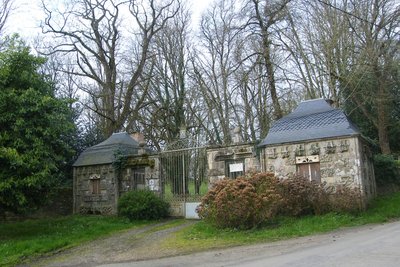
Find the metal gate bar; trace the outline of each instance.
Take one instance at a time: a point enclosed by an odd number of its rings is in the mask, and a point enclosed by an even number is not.
[[[206,151],[205,147],[194,147],[192,148],[177,149],[166,151],[160,153],[160,174],[162,190],[162,195],[165,200],[171,204],[172,214],[176,216],[185,216],[185,204],[192,202],[200,202],[201,198],[208,191],[208,179],[206,179],[207,162],[206,157]]]

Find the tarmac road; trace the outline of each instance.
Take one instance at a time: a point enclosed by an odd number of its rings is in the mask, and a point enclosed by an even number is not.
[[[118,263],[105,265],[101,266],[114,267],[139,266],[143,267],[170,266],[270,266],[276,267],[279,266],[350,266],[354,267],[361,266],[383,266],[388,267],[393,266],[400,266],[400,222],[393,222],[379,225],[371,225],[354,228],[348,228],[325,234],[305,237],[288,240],[256,245],[238,247],[221,250],[217,250],[173,257],[142,261]]]

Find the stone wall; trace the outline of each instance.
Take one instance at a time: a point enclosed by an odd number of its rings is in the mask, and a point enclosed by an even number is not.
[[[242,166],[243,173],[254,171],[260,171],[260,164],[256,154],[256,143],[241,143],[228,146],[222,146],[208,147],[207,150],[208,175],[209,179],[209,185],[218,180],[230,176],[229,164],[241,164],[236,166],[240,168]]]
[[[105,165],[83,166],[74,168],[74,213],[93,214],[116,214],[117,211],[116,206],[118,198],[118,184],[114,167],[110,164],[103,164]],[[93,194],[90,190],[90,184],[93,177],[99,178],[99,194]]]
[[[373,169],[368,148],[358,136],[345,138],[318,140],[299,143],[270,146],[263,149],[261,155],[261,165],[263,171],[274,172],[277,177],[284,177],[296,175],[299,164],[310,163],[315,163],[319,164],[321,182],[330,185],[345,185],[354,188],[360,188],[368,198],[376,194]]]
[[[136,189],[148,189],[157,193],[160,193],[161,190],[160,185],[160,171],[159,160],[158,155],[140,155],[138,156],[132,156],[128,158],[126,165],[123,170],[121,175],[119,193],[120,191],[120,195],[128,191]],[[131,184],[130,182],[133,174],[136,169],[143,169],[144,186],[139,188],[130,188]]]

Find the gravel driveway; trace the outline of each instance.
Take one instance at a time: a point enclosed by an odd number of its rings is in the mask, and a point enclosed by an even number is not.
[[[160,223],[120,233],[107,238],[100,239],[29,264],[29,266],[93,266],[124,267],[139,266],[143,267],[168,266],[285,266],[371,266],[399,266],[400,258],[400,221],[384,224],[341,229],[328,233],[248,246],[243,246],[225,249],[220,249],[183,255],[181,251],[174,249],[166,249],[159,245],[161,241],[180,229],[196,223],[196,221],[187,221],[177,226],[170,225],[166,226],[169,222]]]
[[[163,267],[170,266],[177,267],[196,266],[219,267],[263,267],[267,266],[282,267],[372,267],[380,266],[391,267],[400,266],[400,221],[391,223],[341,229],[328,233],[260,244],[223,249],[219,249],[179,256],[136,262],[117,263],[104,265],[101,267]]]
[[[112,235],[111,237],[103,238],[85,244],[59,253],[48,257],[42,258],[36,261],[28,263],[28,266],[96,266],[102,264],[129,261],[135,261],[177,255],[178,251],[170,250],[166,250],[159,246],[161,240],[167,237],[175,232],[196,222],[197,221],[187,221],[183,224],[176,226],[163,227],[170,221],[165,222],[159,223],[135,229]],[[162,229],[157,231],[157,228]]]

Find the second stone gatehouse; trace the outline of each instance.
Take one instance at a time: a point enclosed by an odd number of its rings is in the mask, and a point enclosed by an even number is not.
[[[315,99],[302,102],[293,112],[277,121],[273,124],[266,137],[260,144],[261,151],[260,162],[263,171],[272,172],[279,177],[285,177],[289,175],[300,175],[317,182],[325,183],[329,186],[345,185],[354,188],[359,188],[366,199],[372,198],[376,193],[376,189],[373,166],[369,146],[357,128],[341,110],[331,107],[331,100]]]

